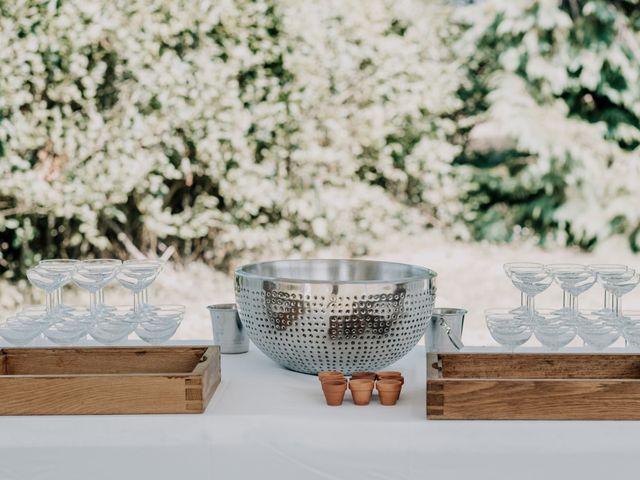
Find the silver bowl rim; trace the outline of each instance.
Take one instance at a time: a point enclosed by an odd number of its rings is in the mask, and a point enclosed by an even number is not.
[[[343,285],[376,284],[385,284],[406,283],[416,281],[431,280],[437,277],[437,272],[428,268],[416,265],[398,262],[358,259],[329,259],[316,258],[312,259],[292,259],[258,262],[243,265],[235,270],[235,275],[237,276],[264,281],[268,281],[297,284],[320,284]],[[337,262],[364,263],[372,263],[394,265],[422,271],[424,275],[416,275],[393,279],[355,280],[319,280],[279,277],[260,275],[243,270],[260,265],[273,264],[284,262],[328,262],[326,261]]]
[[[463,314],[465,315],[469,312],[466,309],[458,307],[434,307],[432,310],[432,316],[439,315],[452,315]]]
[[[227,311],[234,310],[238,309],[236,303],[220,303],[218,304],[212,304],[205,307],[209,310],[222,310]]]

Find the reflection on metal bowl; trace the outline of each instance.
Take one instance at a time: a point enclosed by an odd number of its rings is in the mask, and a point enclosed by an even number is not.
[[[312,374],[325,370],[337,370],[349,375],[353,371],[374,371],[384,368],[404,356],[418,343],[429,323],[436,292],[435,281],[436,273],[426,268],[396,263],[360,260],[288,260],[245,265],[236,271],[235,282],[236,300],[242,323],[254,344],[269,357],[289,369]]]

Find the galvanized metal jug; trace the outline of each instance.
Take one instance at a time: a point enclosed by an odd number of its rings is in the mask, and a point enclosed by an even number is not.
[[[214,338],[214,342],[221,347],[221,354],[229,354],[246,353],[249,349],[249,339],[242,324],[235,304],[216,304],[207,306],[210,313]]]
[[[431,322],[427,330],[426,337],[426,347],[428,351],[439,352],[443,352],[459,350],[463,347],[462,338],[464,320],[467,310],[459,308],[434,308],[431,317]]]

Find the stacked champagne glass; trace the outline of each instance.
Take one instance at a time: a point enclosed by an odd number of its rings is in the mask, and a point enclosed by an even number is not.
[[[82,341],[88,335],[98,342],[109,345],[119,343],[135,332],[139,338],[148,343],[157,344],[170,340],[184,318],[185,307],[181,305],[153,305],[148,302],[148,289],[162,270],[163,262],[158,260],[130,260],[123,262],[116,259],[95,259],[82,261],[65,259],[42,260],[36,267],[28,269],[27,276],[32,285],[45,291],[45,304],[26,307],[0,324],[0,336],[13,345],[25,345],[43,336],[54,344],[69,345]],[[133,293],[133,306],[113,306],[105,303],[104,288],[114,280]],[[73,306],[63,303],[62,287],[72,283],[89,293],[89,306]]]
[[[512,350],[525,343],[533,336],[544,346],[552,350],[557,350],[567,345],[576,337],[581,338],[585,346],[598,350],[608,347],[622,336],[626,344],[640,349],[640,311],[622,311],[622,297],[632,291],[640,281],[640,276],[635,270],[621,264],[597,264],[591,265],[569,264],[555,264],[545,265],[538,263],[516,262],[504,264],[504,272],[521,294],[520,306],[512,309],[490,309],[485,312],[487,326],[494,340]],[[561,309],[535,309],[535,297],[547,289],[554,282],[562,289],[563,299]],[[604,293],[603,307],[594,311],[586,311],[579,308],[579,297],[597,283],[602,286]]]

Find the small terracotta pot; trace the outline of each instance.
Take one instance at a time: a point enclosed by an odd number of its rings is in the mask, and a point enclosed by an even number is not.
[[[318,373],[318,378],[320,382],[322,382],[327,379],[338,380],[345,379],[345,376],[341,373],[343,372],[333,371],[324,371]]]
[[[347,387],[347,381],[345,380],[327,379],[322,382],[322,387],[325,398],[327,405],[332,406],[338,406],[342,404]]]
[[[377,376],[375,372],[353,372],[351,376],[352,381],[353,380],[358,379],[363,379],[376,380]]]
[[[372,394],[374,385],[374,381],[371,379],[366,379],[363,378],[359,379],[352,379],[349,383],[349,387],[351,391],[354,404],[357,405],[368,405],[370,401]]]
[[[377,378],[378,380],[383,379],[393,379],[400,380],[402,385],[404,385],[404,378],[401,373],[402,372],[396,371],[383,371],[377,373]]]
[[[390,406],[395,405],[400,395],[400,392],[402,388],[402,384],[400,380],[396,379],[382,379],[377,381],[376,385],[377,391],[378,389],[379,400],[382,405]]]

